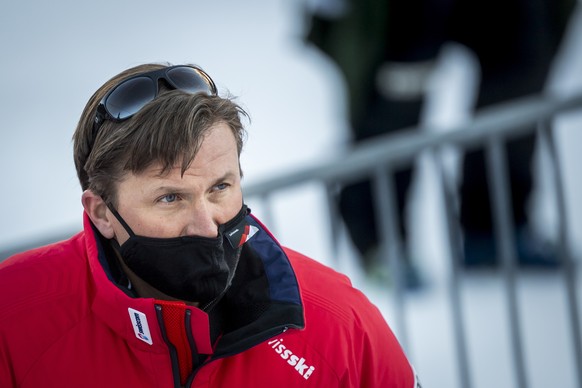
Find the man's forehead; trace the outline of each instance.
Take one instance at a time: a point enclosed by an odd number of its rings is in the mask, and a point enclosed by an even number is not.
[[[142,170],[137,172],[132,172],[130,171],[125,174],[125,178],[131,178],[139,180],[149,180],[172,179],[181,179],[190,166],[188,165],[184,167],[180,164],[175,165],[166,167],[165,165],[160,162],[154,162]]]
[[[122,181],[128,179],[157,181],[162,180],[182,180],[186,177],[198,177],[206,176],[210,178],[218,178],[223,176],[240,175],[240,165],[237,163],[232,165],[213,166],[217,168],[203,168],[205,169],[196,168],[191,164],[184,166],[177,164],[170,167],[166,167],[160,162],[155,162],[141,171],[135,173],[131,172],[127,172]]]

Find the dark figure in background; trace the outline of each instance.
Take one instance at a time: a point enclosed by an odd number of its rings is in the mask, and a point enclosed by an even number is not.
[[[363,0],[321,2],[323,7],[315,10],[307,38],[337,63],[347,81],[351,138],[354,145],[373,139],[377,136],[417,125],[424,101],[424,85],[440,48],[445,39],[445,22],[449,7],[439,2],[422,0],[392,1]],[[383,275],[382,263],[378,256],[378,236],[371,181],[367,179],[343,187],[338,198],[338,206],[352,240],[360,255],[366,272],[373,276]],[[413,174],[412,166],[408,164],[394,173],[398,212],[399,237],[406,243],[407,237],[405,210],[408,191]],[[404,261],[405,283],[410,289],[420,286],[420,278],[411,259],[406,255]],[[337,8],[330,8],[332,4]]]
[[[338,65],[346,80],[349,104],[349,114],[353,145],[377,136],[417,125],[423,106],[426,81],[442,45],[449,41],[456,41],[472,49],[480,62],[482,76],[475,109],[541,91],[576,0],[389,0],[380,1],[322,0],[312,14],[306,39],[324,52]],[[496,261],[483,149],[466,153],[463,163],[463,181],[460,194],[461,198],[460,220],[464,236],[465,265],[494,265]],[[532,186],[531,164],[535,140],[533,135],[511,141],[507,146],[510,170],[512,202],[518,239],[517,244],[520,262],[530,264],[552,264],[552,260],[534,249],[527,233],[527,202]],[[365,180],[342,188],[338,201],[339,209],[368,274],[375,272],[380,264],[377,256],[378,240],[371,182]],[[399,232],[404,243],[407,239],[404,211],[412,174],[412,165],[394,173],[399,215]],[[419,277],[410,258],[405,255],[406,284],[413,288],[419,286]]]
[[[471,49],[478,58],[481,68],[481,82],[475,109],[542,92],[550,69],[576,2],[571,0],[480,0],[476,1],[457,1],[453,10],[451,22],[451,38]],[[465,265],[470,266],[485,266],[496,264],[495,252],[496,246],[492,233],[492,222],[490,198],[486,177],[486,164],[483,148],[465,153],[462,174],[460,220],[464,233]],[[524,266],[548,267],[557,265],[555,252],[537,238],[529,226],[527,207],[532,185],[532,161],[536,138],[535,133],[509,141],[506,145],[514,222],[516,234],[516,246],[519,263]]]

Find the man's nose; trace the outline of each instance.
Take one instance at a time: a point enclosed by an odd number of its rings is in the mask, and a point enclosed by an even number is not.
[[[215,210],[213,206],[203,202],[194,205],[190,212],[184,235],[191,236],[199,236],[212,238],[213,237],[217,237],[218,233],[218,223]]]

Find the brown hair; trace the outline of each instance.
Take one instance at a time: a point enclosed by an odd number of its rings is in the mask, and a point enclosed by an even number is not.
[[[161,163],[163,173],[180,163],[183,174],[194,159],[202,141],[209,128],[220,122],[224,122],[231,128],[236,140],[239,157],[242,150],[245,132],[241,120],[241,116],[247,116],[246,112],[229,98],[200,94],[192,94],[177,90],[170,90],[160,83],[160,94],[131,118],[122,122],[105,121],[93,139],[93,124],[98,104],[106,93],[122,81],[134,75],[166,67],[165,65],[145,64],[126,70],[112,78],[96,91],[87,104],[82,114],[73,138],[74,144],[74,159],[78,177],[83,190],[89,189],[114,204],[116,200],[116,184],[122,180],[124,175],[129,172],[139,174],[154,163]]]

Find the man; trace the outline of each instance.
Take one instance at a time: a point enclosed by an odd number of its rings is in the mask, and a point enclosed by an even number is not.
[[[88,102],[74,136],[75,163],[83,191],[84,230],[71,239],[17,255],[0,264],[0,386],[5,387],[172,387],[301,387],[417,387],[416,379],[403,351],[378,310],[340,274],[296,252],[282,247],[243,203],[239,162],[244,132],[240,117],[245,113],[229,99],[218,97],[215,85],[207,74],[195,66],[166,66],[150,64],[126,70],[103,85]]]

